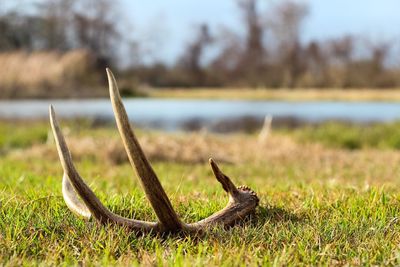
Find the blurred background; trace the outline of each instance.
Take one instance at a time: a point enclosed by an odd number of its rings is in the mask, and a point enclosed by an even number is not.
[[[300,123],[313,123],[328,120],[342,120],[359,123],[396,120],[400,115],[400,109],[394,101],[400,100],[400,93],[396,88],[400,87],[400,18],[396,13],[400,5],[396,0],[369,1],[269,0],[171,1],[167,3],[158,0],[149,2],[121,0],[2,0],[0,4],[0,91],[0,116],[8,118],[46,117],[48,103],[55,103],[62,116],[91,117],[108,120],[112,115],[107,98],[105,67],[110,67],[116,75],[122,94],[126,97],[137,97],[127,100],[128,111],[135,120],[146,126],[168,129],[200,129],[205,127],[220,131],[240,129],[250,130],[259,127],[266,115],[274,116],[274,125],[284,124],[294,126]]]

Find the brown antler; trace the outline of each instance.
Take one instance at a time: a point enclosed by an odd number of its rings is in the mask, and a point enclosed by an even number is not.
[[[188,224],[181,222],[178,216],[174,210],[158,178],[147,159],[131,127],[116,84],[115,78],[109,69],[107,69],[109,84],[110,96],[118,128],[131,164],[135,169],[147,197],[156,214],[159,222],[148,222],[137,220],[124,218],[113,213],[106,208],[95,195],[91,189],[86,185],[74,167],[71,156],[66,143],[56,120],[54,109],[50,105],[50,120],[55,139],[58,152],[64,172],[63,181],[63,196],[68,206],[73,212],[86,218],[92,216],[103,224],[110,223],[124,226],[138,232],[154,232],[158,233],[183,232],[197,232],[205,229],[217,224],[226,225],[232,225],[236,222],[242,220],[247,216],[255,211],[259,201],[257,195],[247,187],[243,186],[237,188],[227,176],[223,174],[214,161],[210,158],[210,164],[217,180],[221,183],[223,188],[229,195],[229,201],[227,206],[222,210],[196,223]]]

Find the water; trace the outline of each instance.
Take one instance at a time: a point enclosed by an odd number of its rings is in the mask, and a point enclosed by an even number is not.
[[[285,101],[270,101],[190,100],[154,99],[137,98],[133,99],[125,99],[124,103],[131,120],[144,126],[161,128],[169,130],[179,128],[191,121],[195,121],[204,126],[211,125],[225,121],[245,118],[255,118],[259,121],[268,114],[276,118],[284,117],[295,118],[304,122],[319,122],[329,120],[343,120],[357,123],[376,122],[384,122],[396,120],[400,120],[400,104],[390,102],[344,102],[336,101],[332,102],[326,101],[299,102]],[[12,101],[0,101],[0,118],[21,118],[28,119],[48,117],[48,107],[51,103],[55,108],[58,117],[79,117],[112,119],[113,115],[110,101],[106,99],[86,99],[84,100],[34,100]]]

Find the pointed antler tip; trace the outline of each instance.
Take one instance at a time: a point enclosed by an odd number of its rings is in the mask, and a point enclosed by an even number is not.
[[[238,190],[228,176],[227,176],[223,173],[215,162],[211,157],[209,160],[213,172],[215,177],[222,185],[224,190],[233,196],[235,196],[238,194]]]
[[[54,124],[55,120],[56,120],[55,115],[56,117],[55,112],[53,105],[50,104],[49,107],[49,112],[50,120],[51,124]]]
[[[108,78],[109,81],[114,80],[115,80],[115,78],[113,74],[113,73],[110,68],[108,68],[107,66],[106,71]]]
[[[107,75],[109,86],[110,96],[112,100],[115,96],[118,100],[120,98],[119,95],[118,87],[114,76],[112,72],[109,68],[106,68]]]
[[[212,169],[214,173],[214,174],[221,173],[221,172],[216,162],[211,158],[209,158],[209,164],[210,164]]]

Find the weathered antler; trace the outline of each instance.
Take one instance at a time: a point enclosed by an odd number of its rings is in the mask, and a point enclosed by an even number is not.
[[[101,223],[111,223],[124,226],[138,232],[153,232],[157,233],[186,232],[197,232],[208,228],[213,225],[220,224],[225,226],[232,225],[236,222],[244,219],[245,217],[254,212],[259,200],[256,194],[247,187],[243,186],[237,188],[227,176],[223,174],[214,161],[210,158],[210,164],[217,180],[221,183],[223,188],[229,195],[229,201],[227,206],[222,210],[214,214],[207,218],[195,223],[187,224],[181,221],[172,206],[158,178],[147,159],[131,127],[116,84],[115,78],[109,69],[107,69],[109,84],[110,96],[118,128],[131,164],[134,167],[144,189],[146,196],[155,212],[159,222],[148,222],[137,220],[124,218],[113,213],[106,208],[95,195],[91,189],[86,185],[74,167],[70,153],[66,143],[56,120],[54,109],[50,105],[50,120],[55,139],[58,152],[64,172],[63,181],[63,197],[69,208],[73,212],[86,218],[92,216]]]

